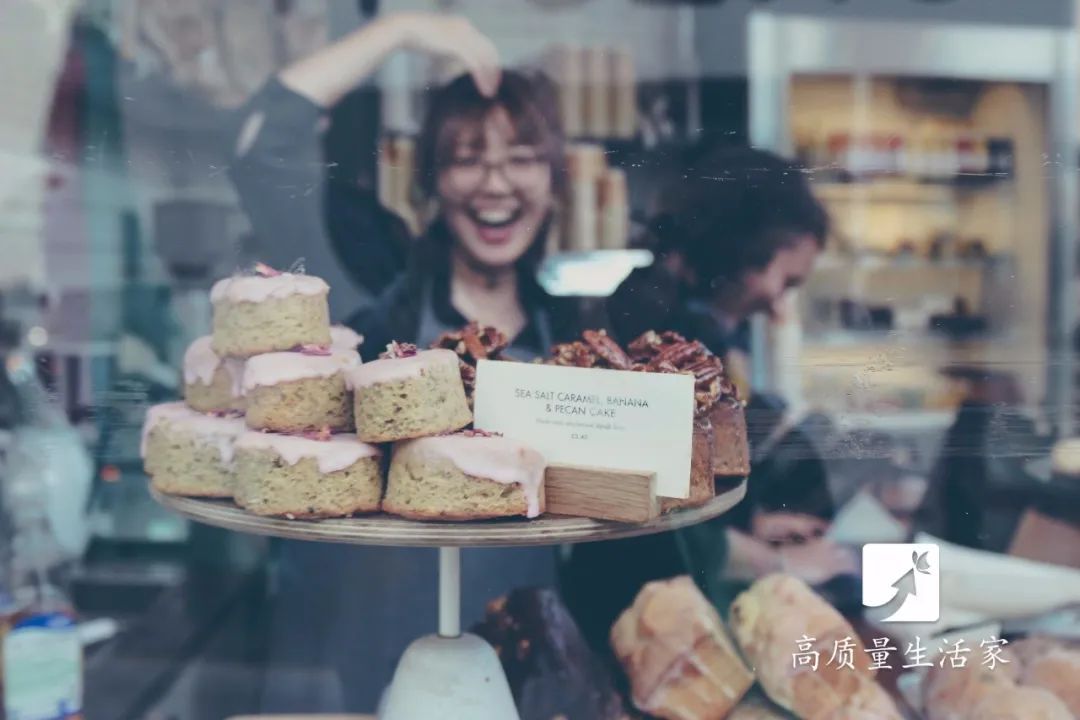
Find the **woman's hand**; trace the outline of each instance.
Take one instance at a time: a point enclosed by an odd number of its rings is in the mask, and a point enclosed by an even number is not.
[[[778,550],[782,571],[800,578],[811,585],[818,585],[840,575],[855,575],[858,567],[854,552],[850,549],[826,540],[815,540],[807,543],[784,546]]]
[[[393,25],[404,46],[419,51],[450,58],[461,62],[473,78],[480,92],[489,98],[497,91],[501,75],[499,55],[493,42],[464,17],[438,13],[416,12],[386,16],[386,22]]]
[[[484,96],[492,96],[497,90],[501,77],[499,58],[493,43],[464,18],[440,13],[411,12],[388,15],[375,20],[316,53],[293,64],[281,71],[279,78],[284,85],[323,107],[331,106],[368,76],[394,51],[407,48],[445,57],[461,62],[474,79],[478,89]]]

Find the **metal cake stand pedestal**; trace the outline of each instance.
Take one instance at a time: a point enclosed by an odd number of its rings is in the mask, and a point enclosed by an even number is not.
[[[196,499],[171,496],[150,489],[154,498],[165,507],[191,520],[239,532],[300,540],[370,545],[438,547],[439,555],[438,633],[420,638],[408,647],[399,662],[379,720],[519,720],[510,689],[495,650],[478,636],[460,632],[460,552],[462,547],[545,545],[610,540],[646,535],[691,526],[724,514],[742,500],[746,492],[745,479],[702,506],[667,514],[645,523],[629,524],[574,517],[546,515],[535,520],[519,519],[467,522],[418,522],[384,514],[316,521],[258,517],[245,512],[230,501]]]

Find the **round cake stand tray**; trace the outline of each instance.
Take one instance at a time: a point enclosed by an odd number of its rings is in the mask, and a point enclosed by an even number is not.
[[[158,503],[192,520],[239,532],[301,540],[371,545],[439,547],[439,632],[413,641],[400,660],[379,715],[380,720],[519,720],[510,688],[494,649],[480,638],[460,631],[460,547],[546,545],[620,539],[657,533],[694,525],[724,514],[742,500],[746,493],[745,479],[702,506],[666,514],[646,523],[630,524],[551,515],[535,519],[464,522],[417,522],[382,514],[354,518],[311,521],[260,517],[246,513],[230,501],[194,499],[166,495],[150,489]]]
[[[150,488],[152,495],[160,504],[192,520],[239,532],[301,540],[369,545],[447,547],[549,545],[619,539],[656,533],[691,526],[724,514],[741,501],[747,492],[744,480],[700,507],[670,513],[641,524],[632,524],[563,516],[546,515],[533,520],[521,519],[462,522],[418,522],[384,514],[378,514],[342,519],[312,520],[293,520],[255,516],[242,510],[230,501],[187,498],[167,495]]]

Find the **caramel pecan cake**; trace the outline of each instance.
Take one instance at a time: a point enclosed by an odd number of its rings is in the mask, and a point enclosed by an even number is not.
[[[633,340],[625,350],[602,329],[583,332],[581,340],[555,345],[549,363],[564,366],[646,372],[693,374],[695,378],[695,414],[690,494],[686,499],[664,498],[662,509],[702,505],[715,495],[715,476],[740,477],[749,473],[749,453],[744,412],[736,388],[725,373],[722,360],[697,341],[691,341],[676,332],[648,332]]]
[[[692,372],[695,377],[696,418],[709,418],[713,427],[714,449],[712,456],[713,474],[720,477],[739,477],[747,475],[750,469],[748,440],[744,409],[736,388],[726,373],[721,359],[712,353],[699,341],[689,341],[680,334],[670,331],[659,333],[649,330],[629,344],[629,355],[638,364],[637,369],[655,372]]]

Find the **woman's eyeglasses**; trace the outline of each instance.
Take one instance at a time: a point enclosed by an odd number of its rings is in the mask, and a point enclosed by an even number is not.
[[[514,154],[497,161],[490,161],[478,155],[463,155],[452,158],[444,167],[449,185],[459,192],[468,193],[477,191],[489,180],[491,173],[498,171],[509,185],[518,190],[529,189],[544,180],[549,169],[549,161],[533,152],[524,153]]]

